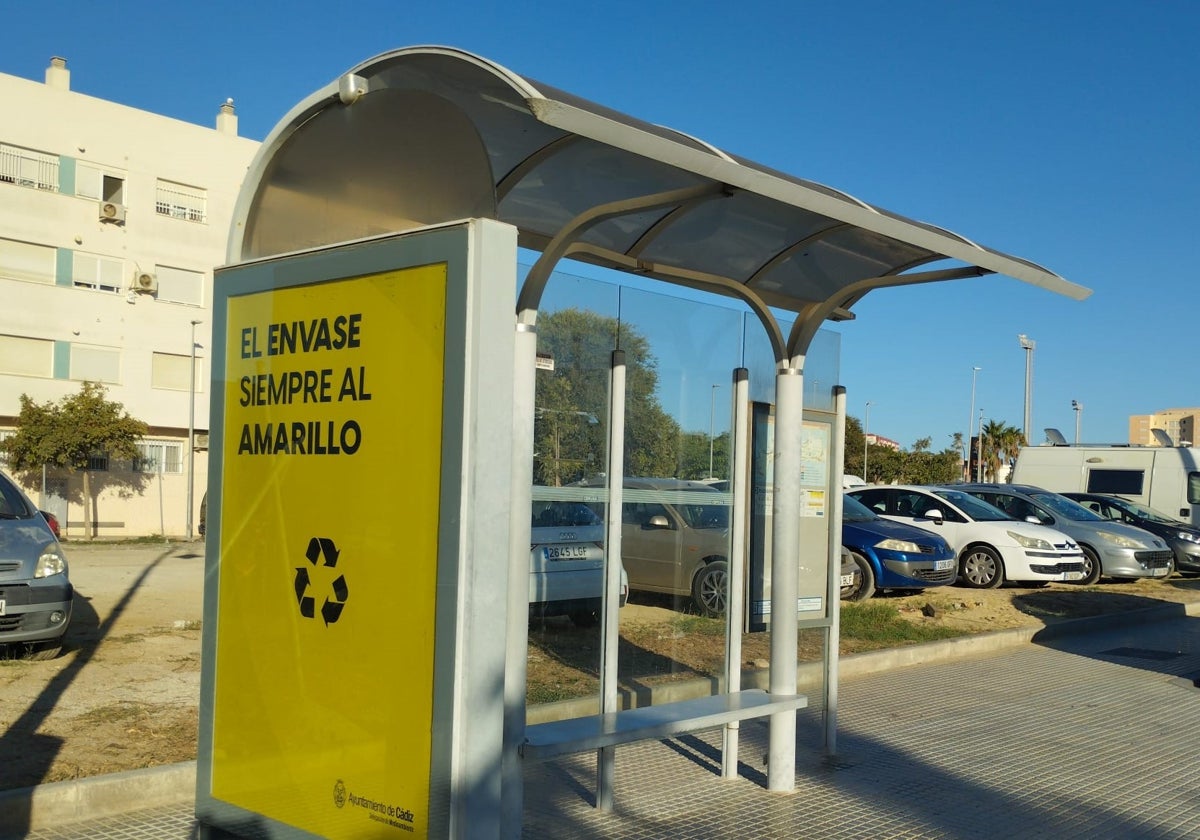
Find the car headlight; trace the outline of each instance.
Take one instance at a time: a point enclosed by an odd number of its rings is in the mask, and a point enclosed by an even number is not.
[[[66,562],[64,557],[57,551],[51,548],[44,551],[39,557],[34,576],[36,578],[43,578],[62,573],[66,570]]]
[[[912,542],[893,538],[888,538],[875,544],[875,548],[906,553],[920,553],[920,546]]]
[[[1200,543],[1200,534],[1193,532],[1181,531],[1176,534],[1178,538],[1189,542]]]
[[[1105,531],[1098,531],[1097,534],[1105,541],[1121,548],[1146,548],[1146,543],[1123,535],[1110,533]]]
[[[1042,550],[1053,551],[1054,549],[1053,545],[1046,540],[1039,537],[1032,537],[1013,531],[1007,531],[1008,535],[1022,547]]]

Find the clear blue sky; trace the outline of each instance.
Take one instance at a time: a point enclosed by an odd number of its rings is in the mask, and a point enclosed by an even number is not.
[[[567,3],[230,2],[90,1],[16,6],[6,12],[9,37],[0,53],[0,72],[40,80],[51,55],[67,57],[74,90],[211,127],[219,103],[234,98],[243,135],[261,140],[292,105],[348,68],[380,52],[417,44],[447,44],[479,53],[516,71],[640,118],[675,128],[774,168],[833,186],[884,208],[949,228],[977,242],[1039,263],[1095,292],[1081,304],[1000,276],[873,293],[857,307],[858,321],[835,327],[842,335],[842,379],[855,417],[870,399],[870,430],[908,445],[927,435],[939,449],[968,426],[973,366],[979,366],[975,402],[987,418],[1022,425],[1025,358],[1016,335],[1034,338],[1033,430],[1056,425],[1072,440],[1079,400],[1084,440],[1124,441],[1129,414],[1200,404],[1195,363],[1197,243],[1200,231],[1199,3],[1170,0],[1151,3],[1013,1],[1002,3],[913,2]]]

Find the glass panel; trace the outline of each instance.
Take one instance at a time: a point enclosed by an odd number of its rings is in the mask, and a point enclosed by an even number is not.
[[[548,576],[568,568],[591,577],[582,592],[598,592],[602,580],[591,547],[603,545],[604,477],[609,356],[617,346],[627,354],[625,474],[622,537],[623,570],[630,584],[629,603],[619,610],[618,684],[622,692],[638,692],[642,703],[655,701],[655,689],[686,684],[701,693],[715,693],[726,670],[726,618],[704,614],[723,610],[730,535],[730,442],[733,368],[750,367],[752,400],[774,402],[774,358],[758,319],[724,297],[670,295],[557,272],[548,284],[538,319],[539,370],[536,375],[531,602],[527,695],[530,721],[591,714],[598,709],[601,632],[587,612],[571,613],[545,593],[564,583]],[[814,342],[806,363],[806,408],[833,409],[831,390],[838,378],[839,335],[822,331]],[[745,687],[764,686],[770,647],[769,632],[746,632],[738,619]],[[799,659],[819,663],[825,651],[823,630],[809,626],[799,632]],[[823,528],[823,490],[806,495],[805,540]],[[831,417],[808,417],[810,426],[831,422]],[[812,562],[823,562],[824,536]],[[770,501],[763,484],[759,499]]]
[[[604,585],[605,528],[600,504],[604,494],[588,481],[604,473],[608,422],[608,377],[617,331],[618,289],[611,284],[555,273],[547,287],[537,321],[539,368],[536,373],[531,550],[529,652],[527,671],[527,702],[530,707],[581,700],[585,705],[558,712],[554,706],[530,714],[559,717],[598,713],[601,642],[600,623]]]

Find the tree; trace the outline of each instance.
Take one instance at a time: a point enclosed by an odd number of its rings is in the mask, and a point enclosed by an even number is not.
[[[1002,421],[990,420],[981,428],[982,442],[981,447],[984,467],[990,481],[996,481],[1000,473],[1000,467],[1015,458],[1020,448],[1024,443],[1024,436],[1021,430]]]
[[[89,539],[95,536],[92,524],[92,491],[90,479],[94,459],[131,460],[138,456],[137,443],[149,433],[147,424],[130,416],[120,403],[107,400],[104,385],[85,381],[77,394],[65,396],[57,402],[37,403],[26,394],[21,394],[16,433],[0,443],[8,457],[10,468],[29,485],[45,466],[58,467],[73,473],[82,472],[85,531]]]
[[[535,418],[535,482],[556,487],[605,470],[608,382],[612,349],[618,346],[625,352],[626,372],[625,437],[625,470],[628,475],[674,476],[679,464],[679,424],[664,411],[657,397],[657,363],[646,337],[614,318],[575,308],[540,315],[538,325],[539,353],[548,353],[554,360],[554,370],[538,370]]]

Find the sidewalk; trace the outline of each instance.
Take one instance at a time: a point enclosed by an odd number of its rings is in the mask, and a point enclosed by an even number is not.
[[[1157,840],[1200,836],[1200,798],[1194,794],[1200,746],[1200,620],[1179,610],[1172,617],[1086,634],[1037,634],[1031,641],[954,661],[932,662],[856,676],[849,666],[841,683],[837,756],[823,756],[821,709],[803,710],[799,716],[796,793],[787,795],[768,793],[762,757],[768,744],[766,722],[746,722],[741,729],[742,777],[727,781],[720,778],[720,730],[617,749],[614,813],[600,814],[591,806],[596,762],[591,754],[527,767],[524,836],[530,838],[1007,838],[1143,838]],[[29,833],[34,840],[115,840],[119,838],[178,840],[196,837],[190,802]]]

